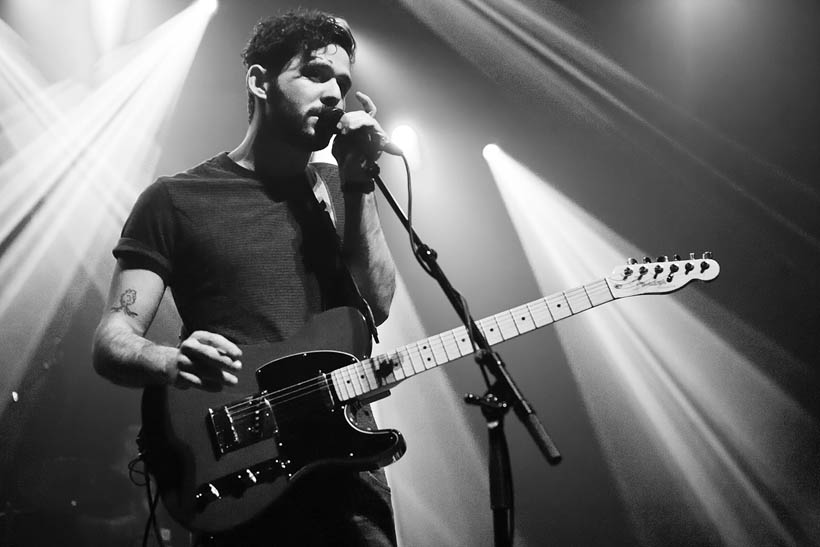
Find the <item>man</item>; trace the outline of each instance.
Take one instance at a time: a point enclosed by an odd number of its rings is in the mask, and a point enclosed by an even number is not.
[[[355,93],[364,110],[344,113],[335,127],[326,127],[330,109],[344,109],[346,93],[351,89],[355,42],[345,21],[320,12],[298,11],[259,21],[244,51],[250,120],[245,138],[233,151],[219,155],[179,175],[159,179],[139,197],[113,252],[118,261],[112,280],[108,307],[94,337],[94,366],[101,375],[120,385],[142,387],[157,385],[212,390],[236,384],[242,356],[238,345],[288,339],[316,314],[330,307],[368,303],[375,325],[386,319],[395,286],[394,268],[379,222],[365,160],[372,155],[363,136],[382,129],[373,117],[377,107],[364,93]],[[228,533],[197,539],[200,545],[395,545],[395,534],[384,473],[333,473],[315,473],[267,515]],[[158,346],[144,338],[167,285],[171,287],[184,327],[179,347]],[[312,153],[327,146],[333,131],[340,133],[333,151],[339,167],[308,165]],[[369,419],[366,408],[359,417]]]

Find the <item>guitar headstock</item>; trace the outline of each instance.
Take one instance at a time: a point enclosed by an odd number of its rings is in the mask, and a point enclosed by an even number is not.
[[[668,293],[678,290],[690,282],[696,280],[708,282],[716,278],[720,271],[720,266],[712,257],[712,253],[706,251],[699,259],[691,252],[689,259],[683,260],[677,254],[671,260],[666,257],[659,257],[655,262],[645,256],[643,263],[631,258],[628,264],[617,268],[613,271],[612,275],[607,278],[607,282],[614,297],[619,298],[644,294],[653,294]]]

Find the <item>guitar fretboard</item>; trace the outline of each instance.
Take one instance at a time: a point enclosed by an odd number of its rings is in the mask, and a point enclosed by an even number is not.
[[[475,352],[466,327],[462,326],[401,347],[389,353],[366,359],[338,369],[328,375],[337,398],[341,403],[372,393],[386,390],[406,379]],[[615,299],[605,278],[595,282],[545,297],[476,321],[477,326],[489,343],[493,345],[558,321]]]

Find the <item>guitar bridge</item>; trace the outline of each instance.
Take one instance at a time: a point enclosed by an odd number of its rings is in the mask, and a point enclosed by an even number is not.
[[[278,434],[278,428],[273,410],[267,396],[267,391],[215,409],[208,408],[207,426],[210,434],[215,456],[217,460],[228,453],[273,437]]]

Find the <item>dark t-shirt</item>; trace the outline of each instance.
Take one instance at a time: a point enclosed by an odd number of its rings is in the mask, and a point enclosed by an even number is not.
[[[344,231],[344,205],[337,168],[329,164],[311,164],[303,176],[290,179],[265,180],[238,165],[223,153],[183,173],[158,179],[141,194],[126,222],[113,254],[128,268],[145,268],[158,274],[170,287],[186,332],[205,330],[222,334],[236,343],[276,342],[294,335],[311,316],[336,305],[356,305],[343,287],[339,266],[338,239]],[[280,545],[320,544],[319,537],[352,545],[396,544],[389,495],[383,470],[372,473],[315,473],[294,492],[285,507],[278,507],[274,513],[213,540],[202,537],[197,540],[203,545],[267,545],[272,534]],[[356,419],[363,428],[376,426],[366,405],[356,411]],[[313,188],[319,176],[327,192],[318,207]]]
[[[334,256],[311,241],[310,232],[305,230],[304,205],[312,195],[308,179],[263,180],[235,163],[223,153],[181,174],[160,178],[141,194],[125,224],[113,254],[128,266],[146,268],[160,275],[171,288],[179,312],[187,332],[201,329],[220,333],[235,342],[244,344],[265,341],[276,342],[290,337],[313,315],[330,306],[335,297],[322,291],[320,274],[323,266],[311,258]],[[319,177],[325,182],[336,221],[337,234],[342,235],[344,227],[344,210],[337,169],[329,164],[312,164],[308,169],[308,177]]]

